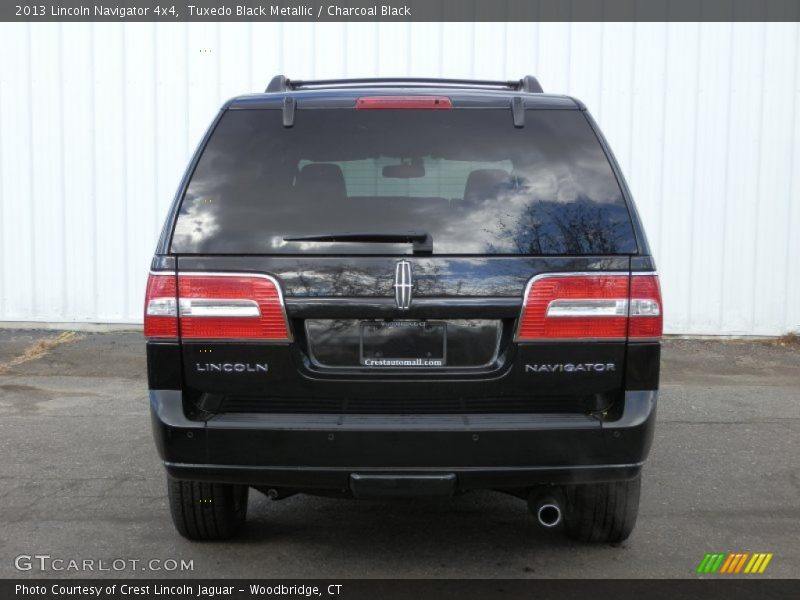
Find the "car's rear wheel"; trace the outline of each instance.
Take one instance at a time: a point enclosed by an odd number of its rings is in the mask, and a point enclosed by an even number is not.
[[[167,481],[170,510],[174,525],[181,535],[192,540],[220,540],[229,538],[235,535],[244,523],[246,516],[249,491],[248,486],[191,481],[184,481],[175,479],[168,476]]]
[[[566,505],[564,521],[567,534],[573,539],[584,542],[604,542],[609,543],[620,542],[628,538],[634,528],[637,519],[641,485],[641,476],[626,481],[566,486],[564,490]]]

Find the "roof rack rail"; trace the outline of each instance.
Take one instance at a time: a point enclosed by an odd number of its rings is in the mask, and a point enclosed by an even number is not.
[[[276,75],[270,82],[265,91],[268,93],[289,91],[304,88],[317,88],[346,87],[366,85],[377,87],[435,87],[439,86],[465,88],[488,87],[500,88],[530,93],[544,93],[542,88],[535,76],[527,75],[518,80],[502,81],[492,80],[452,79],[426,78],[364,78],[342,79],[302,80],[291,80],[283,75]]]
[[[277,92],[284,92],[288,90],[288,79],[283,75],[277,75],[272,78],[264,92],[270,93]]]
[[[537,78],[531,75],[525,75],[520,81],[520,89],[525,92],[532,93],[543,93],[543,89]]]

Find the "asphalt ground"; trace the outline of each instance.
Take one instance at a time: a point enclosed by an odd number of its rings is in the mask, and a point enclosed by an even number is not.
[[[544,577],[691,578],[706,552],[769,552],[775,555],[762,577],[798,577],[800,565],[800,344],[765,342],[669,340],[665,343],[656,438],[645,472],[638,524],[630,540],[616,546],[572,543],[561,532],[538,529],[522,500],[488,490],[439,501],[358,501],[299,496],[273,502],[256,492],[251,493],[247,531],[233,543],[191,543],[175,533],[168,512],[164,474],[151,438],[145,369],[144,343],[140,333],[66,334],[58,332],[2,329],[0,341],[0,577],[107,577],[459,578],[466,577],[509,578]],[[14,559],[21,555],[48,555],[53,559],[95,560],[93,571],[60,570],[17,571]],[[169,560],[192,562],[193,570],[168,572]],[[116,558],[127,561],[123,571],[99,571],[101,560],[107,569]],[[142,570],[150,559],[162,560],[160,571]]]

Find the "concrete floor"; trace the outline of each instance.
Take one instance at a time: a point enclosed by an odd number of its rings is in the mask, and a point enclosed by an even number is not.
[[[774,557],[763,577],[798,577],[800,567],[800,347],[759,342],[722,342],[671,340],[665,343],[657,434],[645,474],[639,521],[632,537],[620,546],[575,544],[559,533],[538,530],[522,501],[498,493],[480,492],[445,501],[372,502],[298,496],[272,503],[256,492],[251,494],[247,532],[233,543],[188,543],[173,530],[166,503],[164,477],[150,434],[143,341],[139,333],[80,334],[75,338],[52,331],[27,331],[0,329],[0,550],[0,577],[39,576],[145,576],[339,578],[384,577],[691,577],[706,552],[774,552]],[[193,572],[143,571],[140,565],[118,572],[16,571],[13,560],[20,554],[95,561],[169,559],[193,561]]]

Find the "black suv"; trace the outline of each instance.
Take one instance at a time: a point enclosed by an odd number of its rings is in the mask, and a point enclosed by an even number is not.
[[[298,492],[348,497],[447,495],[488,488],[524,497],[541,525],[552,528],[563,520],[566,533],[577,540],[611,542],[628,538],[637,519],[641,469],[653,439],[663,313],[654,263],[626,183],[600,131],[582,103],[568,96],[545,94],[531,75],[517,81],[390,79],[299,81],[277,76],[264,93],[233,98],[222,107],[185,173],[152,262],[144,314],[153,429],[167,472],[171,513],[178,532],[191,539],[220,539],[233,535],[244,521],[250,487],[277,500]]]

